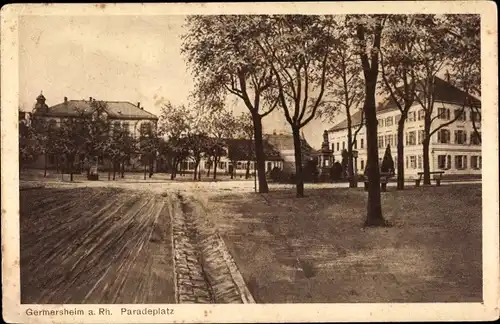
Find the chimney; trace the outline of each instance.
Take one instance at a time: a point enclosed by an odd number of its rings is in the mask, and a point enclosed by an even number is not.
[[[92,102],[93,100],[93,98],[91,97],[89,97],[89,102]]]
[[[64,103],[67,103],[68,99],[67,97],[64,97]]]
[[[137,107],[142,109],[140,105],[140,102],[137,102]]]

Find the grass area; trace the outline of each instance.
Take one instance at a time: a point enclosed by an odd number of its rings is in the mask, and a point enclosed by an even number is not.
[[[33,304],[124,303],[174,303],[172,251],[170,232],[170,219],[167,206],[163,198],[159,196],[113,188],[91,188],[51,189],[21,190],[20,231],[21,302]]]
[[[396,226],[389,228],[362,228],[366,212],[367,194],[361,189],[319,189],[307,191],[308,198],[296,199],[292,190],[277,191],[266,194],[235,194],[213,197],[209,204],[210,217],[217,225],[256,301],[265,303],[364,302],[461,302],[482,300],[481,221],[481,184],[411,188],[401,192],[391,189],[382,195],[384,217]]]

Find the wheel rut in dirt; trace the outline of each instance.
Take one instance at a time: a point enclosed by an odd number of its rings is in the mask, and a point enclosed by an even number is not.
[[[171,198],[172,232],[174,251],[174,262],[177,303],[251,303],[255,302],[246,285],[223,240],[213,225],[208,221],[203,203],[194,196],[178,193]]]

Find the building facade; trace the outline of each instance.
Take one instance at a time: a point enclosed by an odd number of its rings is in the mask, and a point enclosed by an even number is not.
[[[104,101],[105,105],[102,114],[110,123],[112,128],[119,128],[127,130],[132,136],[137,137],[143,131],[150,129],[156,129],[157,125],[158,117],[147,111],[138,103],[135,105],[126,101]],[[41,93],[36,99],[36,103],[31,116],[32,119],[43,119],[50,124],[57,126],[65,119],[74,118],[78,118],[84,115],[91,115],[96,111],[92,104],[95,99],[91,97],[87,100],[69,100],[66,96],[61,103],[49,107],[46,103],[46,99]],[[53,168],[57,167],[57,157],[53,154],[49,154],[46,159],[48,168]],[[30,165],[30,167],[37,168],[44,168],[45,162],[45,156],[39,156],[35,162]],[[133,169],[140,168],[140,162],[134,160],[129,163],[128,169]],[[77,163],[81,163],[80,158],[77,157]]]
[[[433,110],[431,132],[438,127],[451,121],[458,115],[457,120],[440,129],[431,136],[429,149],[430,171],[444,171],[446,175],[480,177],[482,167],[481,144],[474,127],[480,132],[481,122],[478,114],[467,108],[461,113],[465,97],[465,93],[442,79],[436,78],[434,112]],[[405,178],[412,179],[418,176],[418,172],[423,172],[423,150],[422,141],[424,137],[424,117],[425,113],[418,102],[415,102],[409,111],[404,130],[404,166]],[[397,165],[397,128],[401,114],[393,100],[388,100],[377,108],[379,161],[381,162],[387,146],[390,146],[395,165]],[[347,122],[345,120],[330,129],[328,132],[335,160],[341,161],[343,148],[347,150]],[[352,148],[358,152],[358,156],[355,160],[355,172],[362,174],[367,165],[366,130],[362,125]],[[353,127],[353,133],[361,126],[361,112],[358,111],[352,115]],[[480,100],[472,98],[473,105],[480,108]]]

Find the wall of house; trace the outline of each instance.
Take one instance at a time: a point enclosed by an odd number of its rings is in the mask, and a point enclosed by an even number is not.
[[[443,129],[449,131],[449,136],[436,133],[431,136],[429,157],[431,171],[445,170],[445,175],[481,175],[481,145],[471,141],[474,131],[470,111],[465,111],[465,120],[458,120]],[[424,124],[423,113],[419,105],[415,105],[410,108],[408,119],[405,124],[404,136],[405,178],[411,179],[417,177],[417,173],[423,171],[423,149],[422,144]],[[397,164],[397,119],[400,113],[398,109],[379,113],[377,117],[379,122],[378,129],[379,160],[381,163],[387,145],[389,144],[395,164]],[[433,116],[437,118],[432,122],[431,130],[454,118],[454,114],[460,107],[453,104],[436,102]],[[335,160],[340,162],[342,158],[341,153],[343,148],[347,149],[347,128],[329,133],[329,139]],[[364,125],[357,136],[354,149],[359,151],[356,168],[358,174],[363,173],[367,161],[366,138],[366,133]],[[443,157],[438,156],[449,156],[450,162],[443,166]],[[439,112],[444,112],[439,119],[437,116]],[[479,129],[481,122],[476,122]],[[461,138],[463,134],[467,134],[465,138]]]

